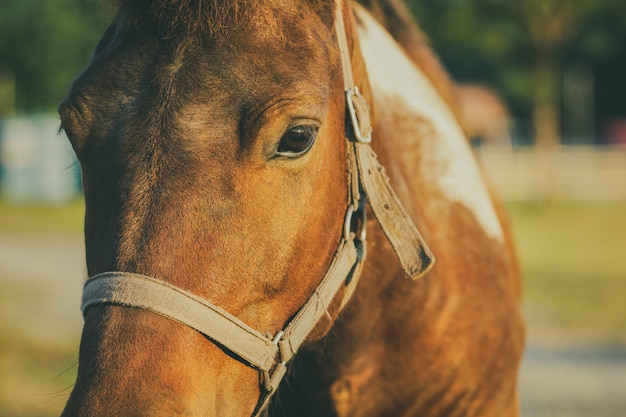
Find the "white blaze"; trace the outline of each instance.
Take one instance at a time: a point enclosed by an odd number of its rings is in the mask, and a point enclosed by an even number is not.
[[[388,32],[363,9],[359,7],[356,10],[363,24],[359,28],[359,38],[374,96],[389,95],[400,98],[418,116],[429,120],[433,125],[436,137],[431,145],[435,155],[429,156],[438,165],[436,172],[425,169],[420,173],[424,178],[436,184],[448,199],[461,203],[471,211],[489,236],[502,240],[503,233],[481,173],[465,136],[452,113],[426,76],[408,57]]]

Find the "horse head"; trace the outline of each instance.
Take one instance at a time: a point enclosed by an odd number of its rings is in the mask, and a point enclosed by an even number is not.
[[[261,409],[260,398],[277,387],[286,358],[283,330],[291,331],[291,356],[303,341],[321,338],[337,315],[364,256],[364,207],[361,182],[350,178],[356,176],[346,120],[364,118],[357,110],[346,113],[345,60],[352,67],[365,97],[369,91],[363,63],[358,51],[348,4],[338,8],[332,1],[234,2],[171,0],[121,0],[117,15],[99,43],[88,67],[76,81],[59,109],[63,126],[81,163],[86,204],[85,235],[89,279],[83,306],[85,321],[81,343],[78,377],[63,416],[125,416],[188,415],[245,416]],[[236,322],[234,331],[225,323],[225,340],[201,330],[179,304],[169,305],[170,313],[125,293],[153,293],[156,305],[179,295],[211,309],[209,321]],[[348,41],[341,52],[338,43],[336,16],[346,15]],[[343,276],[331,294],[320,288],[321,282],[339,268]],[[240,330],[262,345],[261,360],[254,349],[240,348]],[[296,318],[307,322],[305,333],[288,325]],[[303,319],[302,306],[316,311]]]

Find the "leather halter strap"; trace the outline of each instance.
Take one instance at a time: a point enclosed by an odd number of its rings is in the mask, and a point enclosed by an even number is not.
[[[369,109],[365,100],[354,83],[352,69],[341,4],[341,0],[337,0],[336,5],[336,17],[335,26],[341,57],[347,106],[353,131],[354,140],[348,143],[349,159],[355,156],[359,177],[359,183],[366,195],[368,202],[377,221],[393,248],[407,277],[412,279],[416,279],[424,275],[434,264],[434,257],[407,212],[391,187],[389,180],[370,145],[372,131],[369,113]]]
[[[287,326],[273,336],[261,333],[226,311],[204,299],[159,279],[142,275],[123,272],[106,272],[91,277],[85,282],[81,308],[84,315],[89,307],[97,305],[117,305],[151,311],[186,325],[198,331],[237,356],[250,366],[261,371],[262,382],[265,389],[272,393],[284,375],[286,363],[292,358],[322,315],[327,314],[327,309],[340,288],[354,271],[356,264],[362,262],[364,256],[358,246],[358,239],[352,234],[353,239],[347,240],[343,239],[325,276],[312,295]]]
[[[347,134],[347,142],[349,202],[343,235],[329,268],[318,287],[291,321],[274,336],[261,333],[229,313],[204,299],[156,278],[124,272],[107,272],[90,277],[85,283],[81,308],[85,315],[88,308],[98,305],[117,305],[151,311],[186,325],[200,332],[250,366],[260,371],[262,385],[265,390],[259,400],[254,415],[259,415],[285,374],[287,362],[293,357],[317,323],[339,291],[344,288],[343,308],[356,287],[366,253],[365,230],[365,199],[368,202],[380,226],[394,249],[407,276],[414,280],[426,273],[434,263],[434,258],[392,189],[383,168],[378,162],[369,144],[371,140],[371,126],[367,103],[354,84],[341,0],[336,0],[335,28],[342,62],[348,121],[353,130]],[[354,222],[355,215],[361,218]]]

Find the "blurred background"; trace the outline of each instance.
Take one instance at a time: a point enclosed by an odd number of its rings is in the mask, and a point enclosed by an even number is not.
[[[430,38],[434,48],[458,84],[460,104],[478,159],[509,209],[514,228],[525,281],[523,306],[528,325],[528,345],[520,378],[523,417],[562,416],[622,417],[626,415],[626,3],[622,0],[412,0],[408,4]],[[4,0],[0,2],[0,416],[27,417],[58,416],[75,378],[82,318],[79,309],[80,292],[85,275],[79,171],[54,111],[74,78],[88,62],[91,52],[114,12],[98,0]]]

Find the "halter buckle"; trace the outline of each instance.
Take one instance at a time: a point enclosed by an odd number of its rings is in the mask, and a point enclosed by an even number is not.
[[[351,120],[356,141],[360,143],[370,143],[372,130],[368,107],[364,97],[360,93],[358,87],[354,86],[346,91],[346,97],[347,105]]]
[[[366,238],[366,213],[364,205],[360,203],[351,204],[348,208],[345,216],[344,225],[344,240],[350,240],[352,233],[362,242],[365,242]]]
[[[278,355],[282,361],[277,361],[276,365],[272,369],[266,370],[261,370],[261,383],[268,393],[270,393],[277,389],[287,369],[286,364],[280,349]],[[279,346],[281,340],[284,334],[284,330],[280,330],[273,338],[272,343]]]

